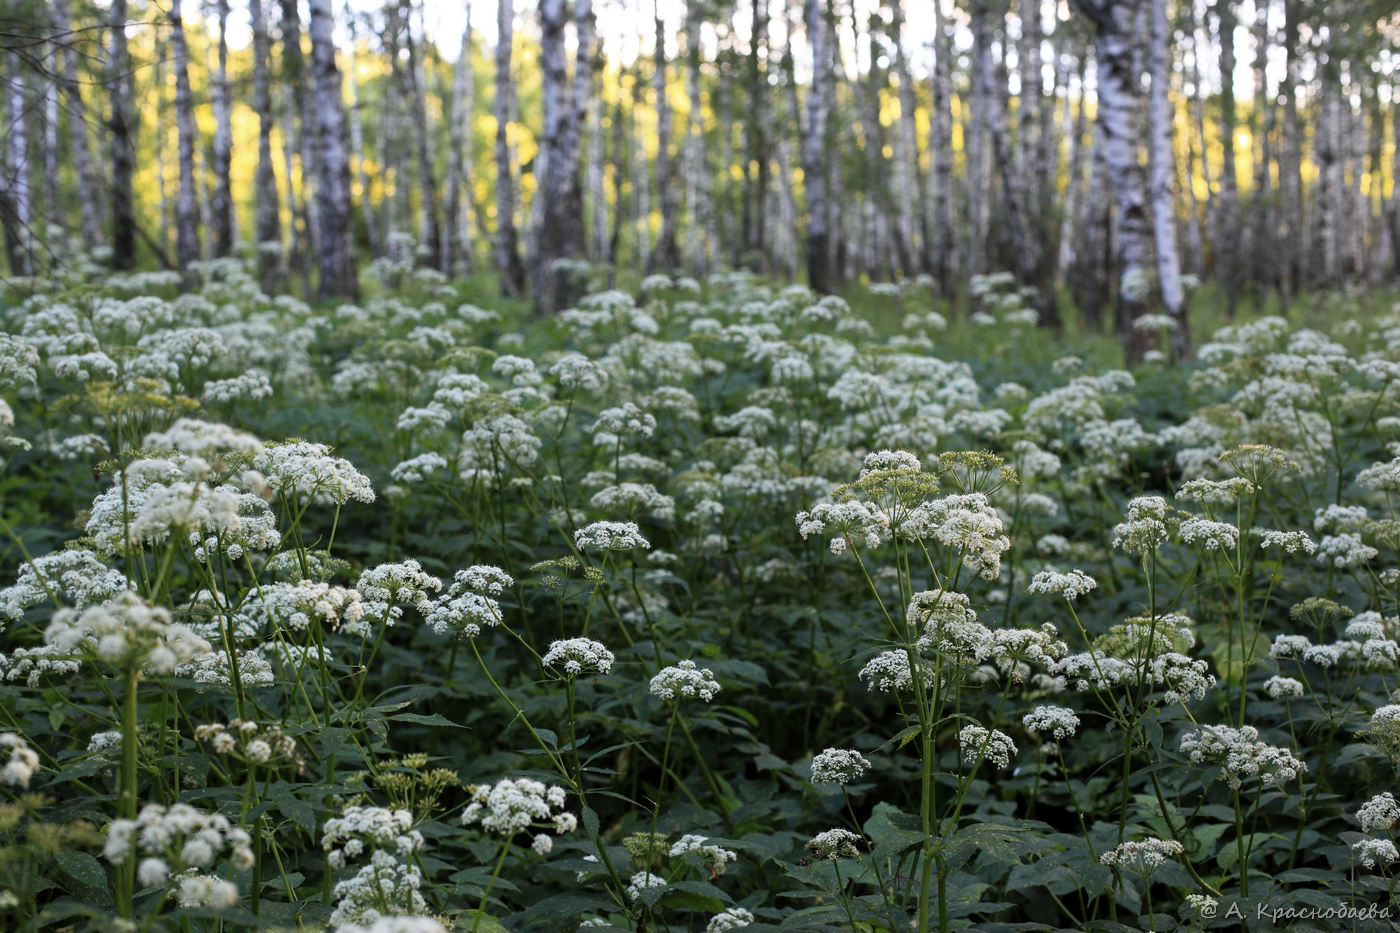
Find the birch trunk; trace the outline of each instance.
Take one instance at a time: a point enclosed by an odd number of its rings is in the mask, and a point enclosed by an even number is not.
[[[1160,294],[1167,314],[1177,322],[1170,336],[1172,357],[1177,360],[1185,359],[1190,353],[1188,323],[1185,311],[1176,235],[1176,214],[1173,184],[1176,173],[1176,163],[1172,139],[1172,112],[1169,93],[1171,66],[1170,37],[1165,0],[1151,0],[1150,92],[1151,180],[1153,231]]]
[[[352,228],[353,206],[341,75],[335,61],[334,15],[330,0],[310,0],[310,32],[314,81],[317,183],[316,188],[318,232],[317,245],[320,275],[317,290],[319,298],[342,297],[358,301],[359,291]]]
[[[249,0],[253,39],[253,108],[258,118],[258,158],[255,173],[255,235],[260,283],[265,292],[272,294],[279,290],[282,280],[282,247],[279,194],[273,160],[271,141],[273,119],[268,65],[270,46],[263,0]]]
[[[210,81],[210,92],[215,121],[215,130],[212,147],[212,167],[214,183],[210,206],[212,226],[212,249],[214,257],[225,257],[233,251],[235,244],[235,227],[230,176],[233,140],[232,127],[232,105],[228,71],[227,23],[230,10],[229,0],[217,0],[217,68]]]
[[[565,41],[566,0],[542,0],[539,5],[544,122],[540,154],[544,160],[540,187],[537,195],[541,200],[540,220],[533,233],[533,301],[536,314],[556,313],[577,297],[579,281],[569,261],[582,258],[584,250],[582,195],[579,180],[579,144],[584,102],[576,102],[568,81]],[[579,0],[578,15],[582,42],[591,42],[592,14],[590,0]],[[586,61],[579,66],[587,72]]]
[[[350,138],[350,151],[361,196],[361,217],[365,225],[370,254],[375,256],[382,255],[383,243],[372,202],[370,183],[366,167],[363,125],[361,115],[361,103],[358,78],[356,17],[347,5],[346,15],[350,41],[348,51],[348,72],[350,96],[350,106],[348,114]]]
[[[709,165],[704,136],[704,120],[701,75],[700,6],[692,0],[687,5],[686,24],[687,88],[689,103],[686,139],[686,157],[687,203],[689,208],[691,249],[689,266],[700,277],[708,272],[710,260],[709,251],[712,238],[712,209],[709,187]]]
[[[1135,3],[1124,0],[1076,0],[1096,26],[1095,48],[1098,66],[1098,121],[1107,172],[1117,209],[1116,232],[1118,292],[1116,305],[1117,321],[1131,365],[1140,361],[1147,347],[1146,336],[1133,325],[1144,312],[1151,264],[1149,231],[1144,181],[1139,160],[1140,76],[1135,60],[1138,11]]]
[[[1239,196],[1236,142],[1237,113],[1233,77],[1236,63],[1235,44],[1236,18],[1232,0],[1216,0],[1219,38],[1221,47],[1220,132],[1223,151],[1223,162],[1220,180],[1217,239],[1220,248],[1216,252],[1216,272],[1226,294],[1227,304],[1226,309],[1227,317],[1233,318],[1237,310],[1240,272],[1238,257],[1239,219]]]
[[[24,63],[18,54],[10,54],[7,58],[6,95],[6,162],[4,175],[6,208],[4,213],[7,253],[11,275],[25,277],[34,275],[32,221],[32,205],[26,112],[26,83],[23,75]]]
[[[929,239],[930,265],[940,293],[945,297],[951,297],[954,292],[952,277],[956,262],[953,252],[953,186],[952,97],[950,60],[953,53],[942,10],[943,0],[933,0],[935,29],[934,46],[935,58],[932,79],[931,149],[932,231]]]
[[[199,208],[195,187],[194,156],[196,130],[188,68],[188,51],[183,24],[181,0],[171,0],[168,16],[171,28],[171,44],[172,64],[175,74],[175,99],[177,138],[177,159],[179,182],[176,205],[176,257],[179,268],[183,272],[200,259]]]
[[[750,262],[762,265],[768,253],[768,233],[766,226],[770,177],[769,159],[767,74],[759,51],[767,44],[768,22],[767,0],[752,0],[748,59],[749,111],[747,124],[743,126],[746,154],[743,175],[745,182],[742,209],[742,250]],[[694,6],[698,0],[688,0],[688,6]]]
[[[525,290],[525,270],[520,256],[515,218],[516,206],[515,183],[508,132],[514,109],[515,90],[511,64],[513,47],[514,10],[512,0],[498,0],[498,37],[496,53],[496,89],[494,112],[496,122],[495,157],[497,170],[496,189],[496,262],[502,294],[507,297],[522,296]]]
[[[128,13],[127,0],[111,0],[110,15],[111,44],[108,57],[109,119],[108,124],[111,143],[112,177],[110,189],[110,209],[113,227],[112,268],[120,271],[134,268],[136,261],[136,224],[133,185],[135,155],[128,109],[130,63],[126,33]]]
[[[680,267],[676,228],[679,209],[679,191],[675,181],[674,159],[671,152],[672,128],[672,110],[667,92],[667,66],[664,25],[657,2],[654,12],[653,86],[656,101],[657,130],[656,183],[661,210],[661,227],[656,248],[646,265],[648,271],[665,270],[670,271]]]
[[[470,162],[467,152],[471,136],[472,87],[470,6],[466,10],[467,19],[460,44],[458,59],[454,67],[449,133],[450,158],[448,171],[446,212],[447,250],[446,260],[451,274],[460,275],[470,270],[469,211],[465,209],[463,192],[469,199],[471,182],[467,168]]]
[[[412,0],[401,0],[405,45],[408,55],[406,74],[410,89],[411,113],[413,124],[413,139],[420,195],[419,216],[419,243],[427,252],[427,262],[430,267],[444,273],[450,272],[450,263],[444,247],[443,227],[436,175],[430,147],[430,129],[427,116],[425,80],[423,58],[425,53],[414,36],[412,10]]]
[[[827,130],[830,106],[825,87],[830,78],[826,76],[827,68],[818,68],[807,102],[807,126],[802,142],[802,157],[807,214],[807,263],[808,283],[814,291],[825,294],[832,291],[832,278],[828,255],[830,245],[827,224],[826,182],[828,149]],[[830,61],[827,19],[820,0],[805,0],[804,17],[814,64]]]
[[[312,110],[307,101],[305,73],[306,69],[301,40],[302,35],[297,0],[281,0],[281,64],[283,91],[283,155],[289,213],[292,266],[308,276],[314,249],[308,189],[315,174],[309,156],[308,138],[314,131],[309,118]]]
[[[71,38],[62,44],[57,64],[67,106],[68,133],[81,216],[82,241],[87,249],[95,248],[102,242],[103,234],[102,202],[99,195],[102,185],[95,170],[88,137],[87,113],[79,80],[78,53]],[[69,0],[53,0],[51,8],[57,32],[66,35],[73,28]]]

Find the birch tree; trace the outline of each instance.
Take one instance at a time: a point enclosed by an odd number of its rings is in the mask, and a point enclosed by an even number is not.
[[[1189,339],[1176,237],[1176,212],[1173,191],[1176,163],[1172,140],[1172,114],[1169,93],[1171,67],[1170,39],[1165,0],[1150,0],[1151,29],[1150,50],[1150,164],[1153,229],[1159,290],[1166,312],[1176,322],[1171,334],[1171,350],[1176,359],[1183,359],[1189,355]]]
[[[188,49],[184,30],[181,0],[171,0],[168,16],[171,29],[171,50],[175,81],[175,101],[177,136],[177,162],[179,182],[176,204],[176,257],[179,268],[184,271],[201,258],[199,204],[195,188],[194,153],[197,129],[194,118],[192,97],[188,69]]]
[[[136,223],[133,181],[135,154],[128,114],[130,64],[126,31],[128,13],[127,0],[112,0],[109,10],[110,42],[107,73],[111,170],[110,195],[110,210],[112,225],[112,267],[120,271],[134,268],[136,261]]]
[[[525,269],[520,255],[515,217],[516,208],[515,183],[508,129],[514,113],[515,89],[512,67],[514,12],[512,0],[498,0],[497,45],[495,58],[496,86],[494,109],[495,122],[496,202],[496,236],[495,241],[496,265],[502,294],[508,297],[523,296],[525,289]]]
[[[255,196],[255,234],[260,282],[264,291],[272,295],[279,288],[282,278],[282,247],[279,194],[273,159],[271,136],[274,123],[269,72],[270,46],[264,0],[249,0],[253,57],[253,107],[258,119],[258,154],[254,180]]]
[[[214,184],[210,205],[213,255],[217,257],[227,256],[233,251],[235,243],[235,230],[233,196],[230,176],[233,144],[231,91],[228,73],[228,53],[227,28],[230,11],[229,0],[216,0],[217,36],[217,67],[210,80],[211,101],[215,119],[215,130],[212,147],[212,165]]]
[[[829,245],[827,190],[827,127],[831,103],[828,90],[834,80],[828,69],[819,65],[807,101],[807,122],[802,142],[802,158],[807,216],[807,232],[806,239],[808,284],[817,293],[829,293],[832,289],[832,273],[828,255]],[[804,19],[811,50],[811,60],[815,63],[824,63],[830,60],[828,23],[822,0],[804,0]]]
[[[310,29],[317,137],[315,162],[318,170],[316,193],[318,230],[317,245],[319,276],[317,294],[319,298],[341,297],[357,300],[359,292],[352,231],[353,207],[341,76],[336,63],[333,35],[334,15],[330,0],[310,0]]]

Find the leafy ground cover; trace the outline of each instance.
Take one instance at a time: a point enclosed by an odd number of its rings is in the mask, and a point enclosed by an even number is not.
[[[381,262],[379,292],[361,305],[323,308],[263,295],[236,261],[204,265],[192,290],[160,273],[12,285],[0,343],[6,544],[0,632],[0,903],[12,928],[444,930],[1156,930],[1251,926],[1387,928],[1395,915],[1400,626],[1399,311],[1334,298],[1316,327],[1268,316],[1220,328],[1185,367],[1154,358],[1133,374],[1078,356],[1034,333],[1033,317],[1001,278],[977,279],[972,319],[950,328],[918,281],[874,289],[850,304],[738,275],[646,279],[637,292],[600,291],[548,322],[482,306],[469,289]]]

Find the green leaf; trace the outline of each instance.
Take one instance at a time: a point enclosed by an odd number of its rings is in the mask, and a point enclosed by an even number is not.
[[[465,729],[470,727],[452,721],[438,713],[428,714],[406,713],[400,713],[387,717],[393,721],[404,722],[428,726],[432,726]]]
[[[463,929],[475,929],[477,933],[509,933],[506,928],[498,921],[479,909],[471,909],[460,915],[462,921],[457,925]]]
[[[882,856],[891,857],[922,845],[925,838],[920,817],[902,811],[890,804],[882,801],[874,807],[871,817],[864,826],[865,833],[872,841],[872,853]]]
[[[83,852],[61,851],[54,854],[55,864],[62,873],[80,885],[102,895],[105,901],[110,895],[107,874],[101,863],[92,855]]]

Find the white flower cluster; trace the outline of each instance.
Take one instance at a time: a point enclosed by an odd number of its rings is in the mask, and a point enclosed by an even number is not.
[[[407,810],[394,810],[371,806],[352,806],[345,809],[340,816],[331,818],[323,824],[321,845],[331,869],[340,869],[369,850],[385,850],[397,856],[406,858],[423,847],[424,841],[422,834],[413,828],[413,814]]]
[[[883,523],[877,519],[867,506],[857,501],[836,502],[820,502],[812,506],[811,510],[798,513],[796,520],[798,530],[804,541],[815,534],[835,533],[828,543],[833,554],[843,554],[849,543],[857,538],[868,548],[879,547],[885,529]]]
[[[836,861],[847,858],[859,860],[861,858],[858,846],[861,840],[856,834],[842,828],[835,828],[816,834],[805,846],[815,859],[822,860]]]
[[[1131,871],[1144,876],[1151,874],[1168,860],[1180,857],[1184,852],[1184,847],[1180,842],[1158,838],[1148,838],[1138,841],[1126,841],[1101,855],[1099,859],[1100,863],[1120,870]]]
[[[1374,796],[1359,808],[1356,815],[1363,832],[1372,833],[1378,831],[1390,831],[1400,819],[1400,805],[1390,791]]]
[[[0,784],[27,789],[34,774],[40,768],[40,760],[38,755],[19,734],[7,731],[0,734],[0,754],[9,752],[0,771]]]
[[[26,609],[56,597],[62,604],[78,608],[84,608],[109,599],[134,587],[124,574],[107,566],[94,551],[82,548],[69,548],[38,557],[21,565],[14,584],[0,590],[0,620],[19,621]]]
[[[737,859],[737,854],[733,851],[711,843],[708,837],[697,834],[685,834],[669,848],[669,856],[675,858],[697,853],[702,858],[710,872],[715,875],[723,874],[728,864]]]
[[[1053,734],[1055,740],[1061,740],[1074,736],[1080,724],[1080,720],[1074,711],[1068,708],[1050,705],[1039,706],[1021,718],[1023,726],[1032,732]]]
[[[727,933],[750,926],[754,922],[755,918],[752,912],[744,908],[738,907],[732,907],[724,910],[712,917],[706,926],[705,933]]]
[[[213,869],[224,858],[236,869],[249,869],[254,861],[251,836],[221,815],[208,813],[178,802],[168,808],[157,804],[145,805],[135,820],[116,819],[108,826],[103,856],[118,866],[134,858],[139,859],[136,870],[138,882],[144,887],[167,885],[174,880],[180,905],[184,907],[230,907],[238,901],[238,890],[232,883],[217,877]]]
[[[426,624],[436,633],[469,640],[478,637],[483,629],[499,625],[503,619],[502,608],[494,597],[502,595],[506,588],[514,584],[513,578],[500,568],[489,565],[475,565],[457,572],[444,597],[433,605],[425,616]]]
[[[1231,788],[1239,789],[1246,779],[1257,778],[1262,786],[1280,786],[1297,778],[1308,769],[1306,764],[1294,756],[1290,750],[1260,741],[1258,730],[1252,726],[1243,726],[1237,729],[1227,725],[1212,725],[1199,728],[1182,736],[1178,750],[1189,757],[1192,762],[1200,764],[1210,763],[1219,766],[1219,775]]]
[[[386,914],[384,908],[389,905],[401,917],[406,907],[409,916],[428,913],[428,905],[421,892],[422,876],[417,866],[400,860],[388,851],[375,849],[369,863],[359,870],[355,876],[337,883],[332,892],[336,904],[329,919],[330,927],[334,930],[368,925],[372,928],[395,914]]]
[[[632,522],[596,521],[574,532],[575,545],[581,550],[588,549],[615,551],[633,550],[637,548],[650,549],[650,544],[642,534],[638,526]]]
[[[1351,848],[1363,866],[1368,870],[1375,869],[1378,865],[1386,866],[1400,859],[1400,852],[1393,841],[1386,839],[1367,838],[1353,842]]]
[[[1011,737],[998,730],[988,730],[980,725],[970,724],[961,729],[958,736],[961,755],[965,764],[976,765],[985,759],[1002,770],[1010,767],[1011,759],[1019,752]]]
[[[845,784],[860,779],[872,765],[858,750],[850,749],[827,748],[813,757],[811,768],[811,781],[819,784],[826,783]]]
[[[343,627],[352,634],[361,631],[365,611],[360,592],[355,589],[307,580],[291,583],[271,583],[252,589],[239,607],[239,613],[267,632],[280,628],[294,632],[302,631],[315,621],[324,631],[334,631]]]
[[[587,671],[593,671],[599,674],[608,674],[616,657],[600,642],[585,638],[571,638],[553,641],[541,661],[546,668],[556,668],[564,679],[576,678]]]
[[[384,563],[362,571],[356,583],[356,588],[366,602],[365,611],[370,617],[388,616],[392,610],[402,606],[411,606],[425,616],[434,609],[433,594],[442,589],[442,581],[424,571],[418,561],[410,559],[402,562]]]
[[[268,447],[254,462],[254,468],[262,473],[270,490],[282,493],[299,501],[309,499],[319,504],[342,505],[349,501],[372,503],[375,497],[370,481],[347,460],[333,456],[328,445],[299,441],[290,441]]]
[[[549,827],[559,836],[577,828],[577,817],[564,809],[566,794],[564,788],[525,778],[513,779],[506,778],[493,785],[478,785],[472,788],[472,800],[461,816],[462,826],[478,824],[486,831],[498,835],[509,837],[533,827]]]
[[[635,874],[631,877],[626,889],[627,896],[634,902],[641,899],[645,891],[652,889],[665,888],[668,883],[664,877],[648,871],[644,871]]]
[[[1043,595],[1059,597],[1072,602],[1096,588],[1097,580],[1080,570],[1076,569],[1067,572],[1060,572],[1053,570],[1047,570],[1036,573],[1027,591],[1033,595]]]
[[[45,643],[56,651],[67,654],[91,653],[101,660],[114,665],[135,664],[150,674],[165,675],[173,673],[178,665],[191,661],[210,652],[211,645],[182,624],[174,623],[168,610],[150,606],[134,592],[126,591],[103,603],[80,610],[64,608],[56,611],[45,633]]]
[[[985,579],[994,581],[1000,574],[1000,557],[1011,545],[1000,516],[982,492],[952,495],[923,502],[910,509],[900,526],[901,535],[918,539],[933,539],[961,557],[964,564]]]
[[[693,660],[685,659],[672,666],[661,669],[650,681],[650,693],[666,702],[697,698],[707,702],[712,701],[721,689],[721,685],[715,680],[714,672],[707,668],[698,668]]]
[[[264,728],[254,721],[233,719],[227,726],[221,723],[202,724],[196,727],[194,736],[197,741],[207,742],[215,753],[234,756],[254,765],[273,766],[287,764],[301,768],[303,760],[295,739],[275,724]]]

